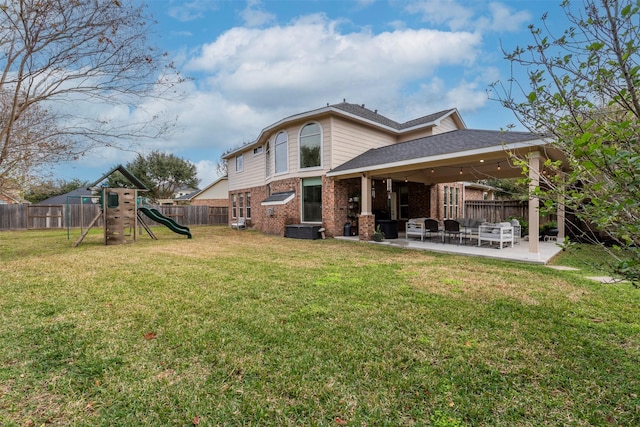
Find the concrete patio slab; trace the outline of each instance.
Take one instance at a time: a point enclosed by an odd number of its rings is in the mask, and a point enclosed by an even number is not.
[[[529,253],[528,242],[523,240],[511,247],[506,247],[500,250],[497,245],[491,245],[485,244],[479,247],[476,240],[459,245],[454,242],[444,244],[440,241],[421,241],[418,239],[411,239],[407,240],[403,235],[399,235],[398,239],[386,239],[382,242],[364,242],[375,244],[396,246],[408,249],[421,250],[458,255],[473,256],[507,260],[539,264],[546,264],[563,250],[554,242],[539,242],[539,253]],[[353,240],[358,240],[358,236],[337,236],[336,239]]]

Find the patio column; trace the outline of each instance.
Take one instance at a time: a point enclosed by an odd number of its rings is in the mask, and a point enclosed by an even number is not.
[[[566,235],[565,224],[565,214],[564,191],[564,183],[563,181],[560,183],[561,187],[558,196],[557,221],[558,235],[557,237],[558,241],[563,241]]]
[[[529,186],[529,239],[529,253],[539,254],[539,225],[540,221],[539,214],[539,197],[535,195],[535,191],[539,186],[540,160],[541,156],[540,152],[534,152],[529,154],[529,177],[530,181]]]
[[[370,177],[363,175],[361,179],[361,214],[366,215],[372,215],[372,197],[371,188],[372,186]]]
[[[363,174],[361,181],[361,212],[358,223],[359,233],[359,240],[367,241],[372,239],[375,227],[375,219],[372,213],[372,185],[371,178]]]

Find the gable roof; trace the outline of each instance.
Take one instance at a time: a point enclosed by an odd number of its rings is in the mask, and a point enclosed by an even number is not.
[[[230,151],[222,156],[224,159],[228,159],[246,150],[250,147],[261,142],[266,135],[280,127],[284,126],[285,124],[299,120],[310,119],[325,114],[333,114],[351,119],[374,126],[397,135],[417,129],[432,127],[438,125],[440,121],[447,117],[455,115],[456,119],[460,122],[461,126],[465,127],[464,123],[455,108],[438,112],[402,123],[397,122],[378,113],[378,110],[372,111],[363,105],[348,103],[344,102],[323,107],[287,117],[262,129],[259,136],[252,142],[243,145]]]
[[[225,175],[218,178],[208,185],[201,190],[198,190],[188,195],[184,196],[181,197],[181,199],[185,198],[189,200],[191,200],[201,194],[205,192],[211,188],[217,185],[221,182],[227,180],[229,176]]]
[[[397,122],[379,114],[377,110],[373,111],[366,108],[364,104],[360,105],[343,102],[344,103],[335,104],[329,107],[331,107],[342,110],[353,115],[390,127],[399,131],[426,125],[432,126],[438,124],[438,122],[457,111],[456,109],[448,109],[402,123]]]
[[[19,203],[20,199],[9,192],[0,190],[0,203],[2,203],[1,200],[4,199],[11,201],[13,203]]]
[[[95,187],[110,176],[112,174],[117,171],[121,173],[126,179],[138,189],[145,190],[149,190],[139,179],[132,174],[122,165],[118,165],[109,172],[104,175],[92,184],[88,185],[88,189]]]
[[[326,176],[336,176],[349,173],[361,172],[385,165],[420,163],[429,160],[435,160],[446,157],[451,157],[466,152],[472,153],[498,149],[504,150],[505,146],[515,148],[519,145],[542,145],[547,144],[541,136],[526,132],[508,132],[485,130],[461,129],[369,150],[331,170]]]

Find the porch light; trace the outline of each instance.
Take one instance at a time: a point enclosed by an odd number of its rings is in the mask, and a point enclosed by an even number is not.
[[[463,173],[463,171],[461,167],[459,173],[461,176]]]
[[[499,162],[498,161],[497,169],[498,171],[501,170],[501,167]]]

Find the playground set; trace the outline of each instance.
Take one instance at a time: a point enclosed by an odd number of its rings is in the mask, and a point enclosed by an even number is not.
[[[165,216],[155,208],[139,206],[139,192],[145,192],[150,191],[143,183],[122,166],[120,165],[89,186],[88,189],[100,193],[101,210],[93,219],[87,228],[73,246],[77,247],[84,239],[92,227],[103,217],[104,227],[104,239],[105,245],[115,245],[134,242],[137,240],[137,230],[140,225],[149,235],[153,240],[158,239],[143,219],[143,215],[152,220],[165,226],[177,234],[185,235],[191,240],[192,235],[188,227],[182,225],[170,218]],[[117,170],[136,188],[110,188],[106,186],[98,186]]]

